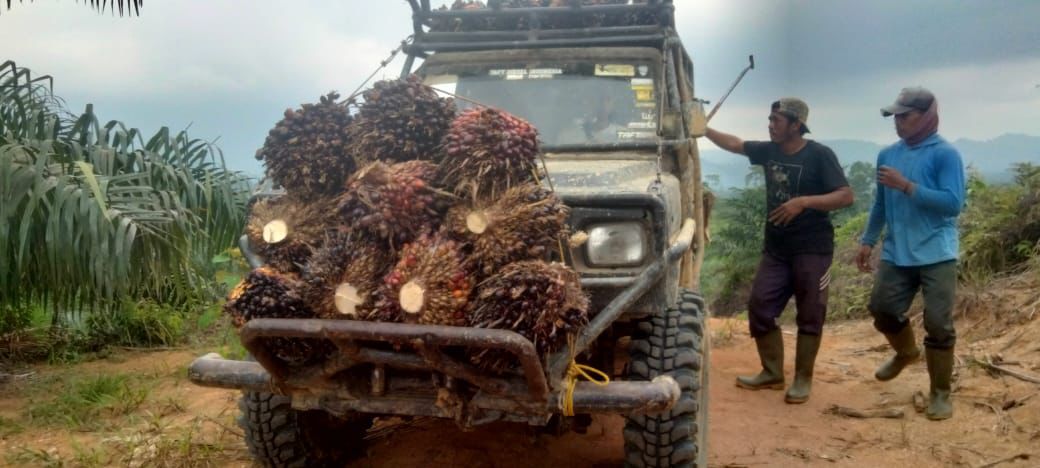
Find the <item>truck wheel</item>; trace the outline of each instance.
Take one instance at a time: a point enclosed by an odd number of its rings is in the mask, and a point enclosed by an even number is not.
[[[253,457],[261,465],[267,467],[279,467],[341,466],[346,461],[362,452],[364,432],[370,427],[372,420],[370,416],[358,415],[349,419],[340,418],[319,410],[300,411],[291,408],[291,399],[286,396],[255,392],[244,392],[239,401],[240,415],[238,422],[244,431],[244,438]]]
[[[681,387],[681,396],[670,412],[654,415],[632,415],[627,417],[623,435],[625,443],[625,466],[634,468],[706,466],[707,408],[707,344],[704,338],[704,317],[701,306],[704,302],[697,294],[684,290],[680,292],[678,304],[637,323],[632,337],[627,379],[632,381],[649,380],[661,375],[671,375]]]

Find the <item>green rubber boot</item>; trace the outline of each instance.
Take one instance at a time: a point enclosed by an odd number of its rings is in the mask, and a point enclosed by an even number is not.
[[[776,328],[764,335],[755,339],[763,370],[755,376],[737,376],[736,385],[742,388],[753,390],[769,389],[782,390],[785,383],[783,371],[783,340],[780,328]]]
[[[893,348],[897,353],[877,369],[875,375],[876,379],[880,381],[886,381],[891,380],[898,376],[905,367],[921,358],[921,352],[916,343],[913,330],[911,326],[907,325],[899,332],[895,334],[885,334],[885,336]]]
[[[821,336],[817,335],[811,335],[799,334],[797,340],[795,363],[795,375],[794,380],[791,386],[785,394],[785,402],[792,404],[799,404],[808,402],[811,390],[815,359],[821,343]]]
[[[931,420],[944,420],[952,417],[953,407],[950,400],[952,372],[954,357],[954,349],[940,349],[926,348],[925,352],[928,370],[931,382],[929,404],[926,410],[926,417]]]

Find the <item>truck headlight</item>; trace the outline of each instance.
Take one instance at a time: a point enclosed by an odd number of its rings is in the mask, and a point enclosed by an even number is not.
[[[592,266],[604,266],[608,267],[627,266],[634,266],[642,263],[646,254],[647,236],[642,224],[635,222],[618,222],[592,225],[588,228],[587,255],[588,263]]]

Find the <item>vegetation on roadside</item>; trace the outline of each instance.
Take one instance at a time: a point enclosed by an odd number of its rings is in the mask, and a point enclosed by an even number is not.
[[[162,369],[146,372],[90,372],[72,366],[45,373],[37,379],[14,385],[26,400],[18,414],[0,417],[0,439],[11,441],[31,428],[50,435],[28,446],[11,445],[0,456],[0,464],[12,465],[101,467],[112,466],[161,466],[172,467],[225,466],[231,461],[245,462],[246,451],[231,414],[217,416],[191,415],[178,383],[184,380],[184,368]]]
[[[81,114],[73,114],[52,89],[53,82],[9,61],[0,65],[0,359],[48,357],[62,359],[66,351],[96,351],[110,345],[133,346],[166,346],[182,342],[192,327],[225,291],[225,282],[218,281],[217,272],[238,268],[226,252],[236,241],[245,218],[250,179],[225,168],[220,150],[215,145],[163,127],[150,138],[118,121],[102,122],[89,104]]]
[[[1037,257],[1040,239],[1040,167],[1030,163],[1020,163],[1011,168],[1015,176],[1010,184],[988,184],[972,169],[968,167],[968,189],[966,206],[960,218],[961,240],[961,280],[969,287],[982,287],[995,277],[1020,271],[1033,264],[1028,260]],[[720,197],[711,222],[713,239],[710,245],[703,279],[706,293],[715,314],[729,316],[745,311],[751,284],[761,250],[765,205],[764,181],[753,171],[747,178],[747,185]],[[875,187],[874,166],[859,161],[845,170],[856,197],[856,204],[833,214],[836,246],[829,303],[829,319],[837,320],[869,317],[866,307],[872,281],[872,276],[860,273],[852,264],[872,204]]]

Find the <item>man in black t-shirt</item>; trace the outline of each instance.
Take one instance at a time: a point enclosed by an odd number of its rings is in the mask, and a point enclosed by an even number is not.
[[[803,138],[807,131],[808,106],[798,98],[782,98],[772,104],[768,127],[771,142],[744,141],[737,137],[708,128],[706,135],[716,145],[728,151],[748,156],[751,164],[763,166],[766,180],[767,216],[763,253],[753,284],[748,307],[750,331],[755,339],[763,370],[755,376],[737,377],[737,386],[750,389],[783,389],[785,382],[783,367],[783,340],[777,321],[792,295],[796,298],[798,334],[795,364],[795,380],[784,397],[787,403],[803,403],[809,399],[814,365],[826,313],[827,295],[834,244],[834,231],[827,212],[852,205],[853,194],[833,151],[825,145]]]

